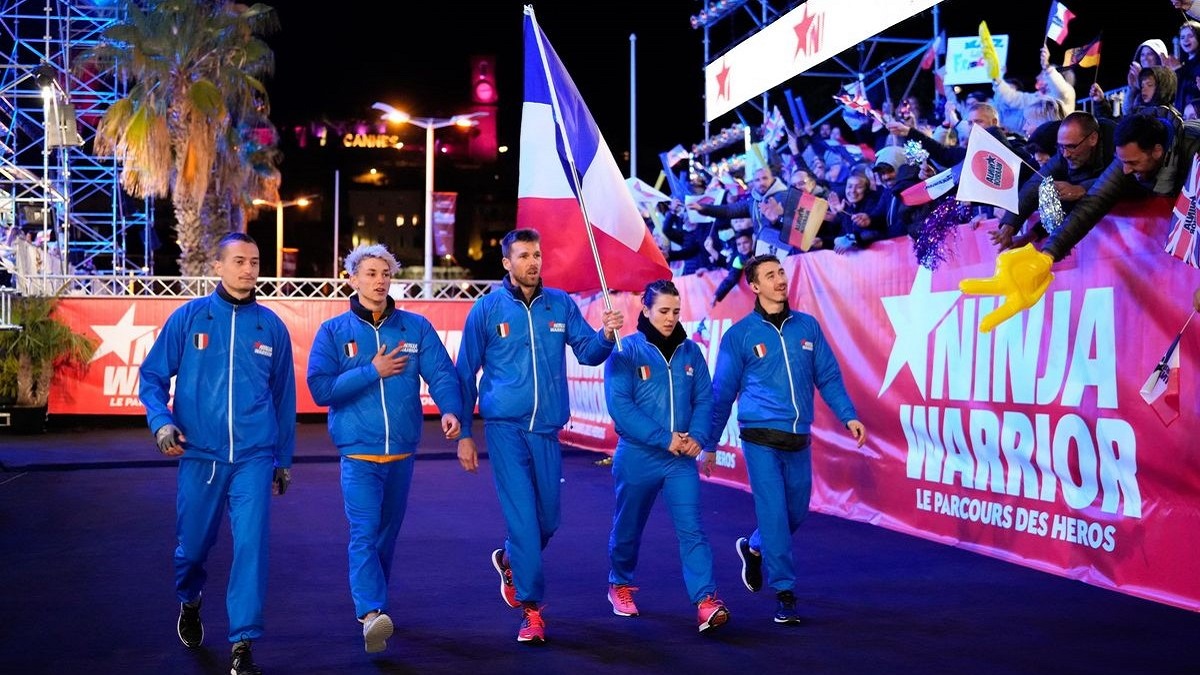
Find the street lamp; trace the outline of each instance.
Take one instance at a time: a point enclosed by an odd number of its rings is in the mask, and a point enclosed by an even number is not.
[[[268,200],[258,199],[251,200],[253,205],[260,206],[270,206],[275,208],[276,212],[276,277],[282,277],[283,247],[283,212],[285,208],[295,206],[306,207],[311,203],[311,199],[307,197],[302,197],[294,200],[273,202]]]
[[[487,112],[475,112],[458,115],[448,118],[416,118],[386,103],[376,102],[371,107],[383,112],[383,119],[400,124],[407,123],[424,129],[426,133],[425,150],[425,198],[424,221],[425,233],[424,256],[424,275],[423,296],[432,297],[432,276],[434,239],[433,222],[434,130],[450,126],[469,127],[475,125],[474,118],[487,115]]]

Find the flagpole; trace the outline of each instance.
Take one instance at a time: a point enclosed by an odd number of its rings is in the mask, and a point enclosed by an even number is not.
[[[532,5],[526,5],[523,12],[529,16],[534,28],[534,36],[536,40],[540,59],[548,87],[549,95],[555,123],[560,135],[569,168],[569,176],[580,207],[585,229],[595,265],[606,311],[612,311],[613,307],[587,208],[568,133],[564,127],[556,90],[550,71],[543,40],[543,34],[538,23]],[[614,337],[618,350],[622,350],[619,332],[614,330]]]

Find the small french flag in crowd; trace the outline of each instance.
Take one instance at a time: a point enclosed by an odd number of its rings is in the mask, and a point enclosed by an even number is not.
[[[902,191],[900,195],[902,202],[908,206],[916,206],[928,203],[937,199],[948,193],[958,184],[958,170],[962,169],[960,164],[935,175]]]
[[[1068,23],[1076,16],[1066,6],[1059,2],[1053,0],[1051,6],[1046,31],[1046,38],[1055,42],[1061,45],[1068,35]]]
[[[1172,424],[1180,415],[1180,357],[1178,348],[1183,334],[1195,313],[1194,311],[1169,347],[1166,353],[1151,373],[1140,391],[1142,397],[1151,407],[1165,426]]]

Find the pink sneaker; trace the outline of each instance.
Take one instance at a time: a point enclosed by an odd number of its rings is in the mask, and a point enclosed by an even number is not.
[[[612,606],[614,614],[621,616],[638,616],[639,613],[636,605],[633,600],[633,592],[639,589],[630,585],[620,584],[609,584],[608,599]]]
[[[515,587],[510,566],[504,562],[505,550],[501,548],[493,551],[492,556],[492,564],[500,576],[501,582],[500,588],[501,596],[504,601],[509,607],[516,608],[521,606],[521,603],[517,600]]]
[[[526,606],[523,610],[523,620],[518,633],[517,638],[518,642],[544,643],[545,639],[545,622],[541,615],[539,607]]]
[[[720,626],[727,622],[729,618],[729,612],[724,603],[713,595],[708,595],[698,603],[698,631],[703,632],[711,628],[715,628]]]

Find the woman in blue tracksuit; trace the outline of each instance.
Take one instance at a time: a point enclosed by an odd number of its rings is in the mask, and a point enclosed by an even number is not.
[[[765,254],[751,259],[744,274],[756,297],[755,309],[728,329],[721,339],[713,380],[712,445],[727,422],[735,399],[738,404],[739,434],[754,501],[758,527],[749,538],[741,538],[735,543],[743,564],[742,579],[749,591],[761,590],[763,565],[778,602],[774,620],[778,623],[799,623],[794,594],[795,575],[790,538],[808,514],[812,478],[810,428],[813,419],[814,389],[818,391],[861,448],[867,436],[844,386],[838,363],[815,317],[788,308],[788,279],[777,258]]]
[[[161,453],[178,458],[177,545],[174,556],[176,593],[181,605],[176,631],[184,645],[195,649],[203,643],[204,631],[200,616],[201,595],[207,576],[205,561],[216,540],[223,513],[230,512],[233,553],[226,598],[229,621],[228,640],[233,643],[231,671],[238,675],[258,672],[249,644],[264,633],[263,608],[267,582],[269,500],[272,493],[283,494],[288,485],[294,450],[296,415],[294,366],[289,331],[276,314],[255,302],[255,288],[259,266],[259,250],[253,239],[242,233],[231,233],[218,242],[215,270],[221,280],[214,294],[187,302],[170,315],[140,367],[140,397]]]
[[[389,294],[392,276],[399,266],[385,245],[361,245],[347,256],[344,265],[355,293],[348,311],[324,322],[318,330],[310,355],[307,381],[315,403],[329,407],[327,428],[341,456],[341,484],[349,529],[349,578],[351,593],[368,654],[383,651],[394,627],[388,613],[387,591],[395,545],[405,515],[415,457],[423,425],[423,406],[419,388],[423,378],[442,415],[441,426],[446,439],[457,439],[460,429],[457,413],[463,406],[455,367],[432,324],[421,315],[398,309]]]
[[[637,332],[624,340],[622,350],[610,356],[605,367],[605,397],[619,438],[612,462],[616,503],[609,543],[610,572],[608,598],[617,616],[638,616],[632,585],[643,531],[658,494],[663,494],[676,530],[686,590],[698,611],[697,624],[700,632],[725,624],[730,613],[716,596],[711,547],[701,527],[699,480],[696,461],[708,439],[712,405],[711,379],[700,347],[688,338],[679,321],[681,303],[677,287],[667,279],[650,283],[644,290]],[[706,452],[705,471],[710,471],[714,455]]]

